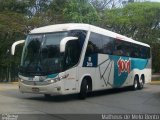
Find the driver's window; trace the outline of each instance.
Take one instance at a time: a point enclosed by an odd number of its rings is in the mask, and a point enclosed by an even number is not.
[[[80,48],[79,41],[75,40],[77,41],[73,40],[71,41],[70,41],[66,44],[66,48],[64,58],[64,63],[65,69],[67,69],[71,67],[72,67],[78,63],[80,56]]]

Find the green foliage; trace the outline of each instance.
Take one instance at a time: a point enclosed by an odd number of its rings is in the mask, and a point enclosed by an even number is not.
[[[23,1],[11,0],[0,0],[0,44],[0,57],[4,59],[0,59],[0,78],[1,80],[8,79],[9,75],[9,74],[11,71],[11,64],[13,60],[10,55],[10,48],[14,41],[23,37],[24,39],[24,34],[26,33],[25,28],[26,24],[25,24],[27,20],[26,13],[28,5]],[[14,58],[14,64],[18,65],[19,63],[18,64],[16,63],[20,61],[19,59],[20,55],[18,55],[18,56]]]
[[[63,14],[65,18],[67,21],[68,22],[84,23],[97,24],[100,19],[100,18],[95,8],[86,0],[69,0],[67,4],[63,11]]]
[[[160,62],[160,55],[159,57],[160,51],[160,49],[158,49],[157,45],[159,46],[160,44],[158,40],[159,37],[160,39],[160,3],[154,3],[147,2],[143,3],[135,3],[129,4],[123,8],[120,8],[109,10],[108,9],[103,17],[105,18],[105,24],[110,26],[112,30],[113,30],[121,34],[123,34],[136,40],[146,43],[150,44],[153,50],[152,54],[153,58],[153,70],[154,68],[155,72],[159,72],[160,70],[160,65],[159,60]]]
[[[149,43],[151,43],[150,38],[153,37],[152,35],[154,34],[154,38],[156,34],[156,36],[158,39],[158,35],[157,32],[159,32],[159,28],[160,14],[160,3],[153,3],[148,2],[144,3],[135,3],[129,4],[125,7],[120,9],[115,9],[108,11],[106,11],[106,16],[105,14],[106,19],[105,23],[110,25],[114,30],[120,33],[124,34],[137,40]],[[151,34],[152,32],[153,34]],[[157,33],[155,34],[153,33]]]
[[[18,13],[25,13],[29,10],[27,10],[28,4],[27,0],[22,0],[24,1],[18,0],[0,0],[0,12],[5,11],[10,11]]]
[[[100,1],[96,0],[36,0],[0,0],[0,58],[4,58],[0,60],[0,80],[9,79],[9,74],[13,73],[17,75],[18,74],[13,71],[17,71],[17,66],[19,65],[22,48],[20,45],[16,50],[16,54],[14,57],[10,56],[10,48],[13,42],[23,38],[24,40],[29,31],[37,27],[53,24],[70,22],[77,23],[87,23],[110,29],[116,32],[133,38],[136,40],[144,42],[150,44],[152,47],[153,64],[153,68],[155,72],[160,71],[160,63],[159,65],[160,57],[160,51],[159,47],[160,43],[157,38],[160,38],[160,3],[142,2],[144,3],[131,3],[122,8],[107,9],[110,7],[106,7],[106,5],[114,2],[110,0],[105,1],[105,0]]]

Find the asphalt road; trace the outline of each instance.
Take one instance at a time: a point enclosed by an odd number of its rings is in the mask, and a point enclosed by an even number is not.
[[[91,95],[85,100],[78,100],[77,95],[59,96],[54,96],[50,99],[45,99],[43,95],[27,94],[23,94],[18,91],[18,87],[17,84],[0,84],[0,114],[34,114],[43,115],[42,117],[38,116],[42,119],[45,115],[45,118],[50,119],[56,118],[57,120],[61,119],[65,120],[69,120],[70,118],[65,116],[64,118],[55,116],[55,114],[114,114],[112,113],[120,114],[124,114],[128,113],[132,114],[153,113],[160,113],[160,85],[146,85],[144,89],[142,90],[132,91],[128,89],[122,89],[110,90],[95,92]]]

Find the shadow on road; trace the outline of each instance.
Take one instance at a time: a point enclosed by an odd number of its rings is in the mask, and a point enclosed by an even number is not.
[[[48,98],[47,98],[40,96],[33,97],[33,96],[29,98],[25,98],[25,99],[34,100],[42,101],[53,102],[63,102],[72,101],[79,100],[78,98],[78,94],[74,94],[70,95],[52,96]],[[108,95],[113,94],[118,94],[122,92],[128,92],[132,91],[130,87],[125,87],[127,88],[118,88],[114,89],[104,90],[93,92],[88,94],[87,99],[97,97]]]

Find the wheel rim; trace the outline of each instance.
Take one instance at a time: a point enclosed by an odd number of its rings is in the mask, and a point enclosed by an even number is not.
[[[135,80],[134,88],[137,89],[138,85],[137,80]]]
[[[87,83],[86,90],[88,93],[88,89],[89,87]]]
[[[142,79],[140,79],[140,81],[141,89],[143,87],[143,83],[144,84]]]
[[[140,83],[142,83],[142,79],[140,79]]]

